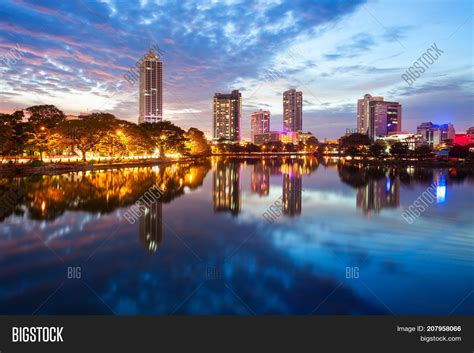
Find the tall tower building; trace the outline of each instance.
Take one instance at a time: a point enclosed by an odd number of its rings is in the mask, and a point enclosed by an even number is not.
[[[369,103],[372,101],[383,101],[384,98],[380,96],[374,97],[369,94],[365,94],[363,99],[358,99],[357,110],[357,131],[363,134],[367,134],[369,126]]]
[[[284,92],[283,95],[283,130],[287,132],[302,132],[302,103],[303,99],[301,91],[296,91],[295,89],[291,89]]]
[[[163,115],[163,64],[158,54],[151,50],[142,58],[139,69],[139,123],[154,123],[162,121]]]
[[[260,109],[260,110],[252,113],[251,116],[251,143],[255,143],[254,135],[261,134],[269,132],[270,128],[270,113],[269,111],[265,111]]]
[[[401,132],[402,117],[401,106],[398,102],[392,102],[373,100],[369,102],[369,110],[368,133],[369,137],[373,142],[379,136],[386,136],[392,134]]]
[[[242,100],[241,93],[237,90],[233,90],[232,93],[228,94],[215,93],[213,100],[213,135],[214,139],[224,138],[225,139],[232,142],[236,142],[240,141],[240,130],[242,107]]]

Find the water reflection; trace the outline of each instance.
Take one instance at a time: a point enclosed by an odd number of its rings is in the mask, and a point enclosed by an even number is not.
[[[261,196],[268,196],[270,189],[270,173],[271,169],[264,159],[258,163],[254,164],[251,173],[251,192],[256,193]]]
[[[242,165],[246,166],[247,164],[251,166],[250,177],[250,191],[257,194],[261,197],[269,197],[270,191],[271,177],[276,178],[281,178],[282,208],[282,213],[291,217],[301,213],[302,186],[302,178],[303,174],[309,175],[317,169],[318,165],[318,160],[313,157],[305,157],[301,158],[293,157],[279,158],[213,159],[213,207],[215,212],[227,211],[236,216],[239,214],[242,206],[241,197],[241,184]]]
[[[145,248],[149,253],[153,253],[157,251],[160,246],[163,240],[163,209],[161,201],[155,201],[148,205],[144,205],[142,214],[139,219],[139,234],[140,240]]]
[[[213,201],[213,207],[215,212],[229,212],[234,215],[236,215],[240,212],[241,206],[241,185],[240,183],[241,167],[240,163],[223,159],[220,159],[215,162],[213,169],[213,189],[212,193]]]
[[[318,159],[310,157],[288,157],[284,158],[213,158],[208,161],[106,171],[68,173],[59,175],[0,179],[0,200],[10,191],[16,191],[16,197],[8,196],[12,206],[2,215],[0,234],[0,313],[32,313],[64,280],[64,263],[83,266],[87,282],[101,298],[91,294],[87,287],[68,282],[38,313],[111,313],[104,303],[120,314],[198,314],[249,314],[249,309],[258,314],[388,314],[387,307],[397,314],[447,314],[455,307],[458,314],[474,313],[471,297],[456,306],[472,288],[472,203],[474,187],[473,177],[464,171],[415,168],[368,167],[335,159]],[[400,215],[425,189],[435,184],[436,202],[412,225],[407,224]],[[149,188],[156,185],[164,191],[159,199],[144,205],[144,211],[133,225],[122,216]],[[261,215],[277,200],[281,200],[281,216],[270,225]],[[359,266],[363,282],[345,280],[345,266]],[[218,268],[222,278],[210,280],[206,275],[209,268]],[[432,299],[434,291],[444,300]],[[65,261],[60,262],[50,248]]]
[[[109,213],[121,207],[125,207],[133,204],[150,188],[156,184],[163,192],[160,201],[169,202],[185,193],[185,188],[195,189],[201,186],[206,175],[211,167],[210,161],[197,163],[185,163],[178,165],[174,164],[160,167],[142,167],[100,171],[91,171],[67,173],[66,174],[8,178],[0,179],[0,198],[11,189],[17,189],[22,191],[21,196],[12,204],[7,207],[2,220],[12,214],[20,215],[24,214],[30,219],[51,221],[59,217],[66,211],[84,211],[92,213]]]
[[[297,215],[301,213],[302,182],[302,167],[296,162],[292,162],[282,166],[283,174],[283,189],[282,196],[283,206],[283,212],[285,215],[292,216]]]

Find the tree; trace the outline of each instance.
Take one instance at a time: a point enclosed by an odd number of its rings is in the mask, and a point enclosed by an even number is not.
[[[469,155],[469,146],[455,145],[450,149],[449,154],[450,157],[458,158],[462,158],[464,159],[468,157]]]
[[[356,146],[349,146],[345,151],[345,155],[351,156],[352,157],[356,156],[360,154],[359,148]]]
[[[280,141],[271,141],[269,142],[268,142],[264,145],[265,147],[264,151],[279,152],[283,151],[283,147],[284,147],[283,143]]]
[[[369,146],[369,154],[374,157],[378,159],[379,158],[384,154],[386,146],[384,142],[382,141],[376,141],[376,142]]]
[[[246,153],[247,152],[251,153],[254,152],[261,152],[261,148],[258,146],[252,143],[250,143],[245,146]]]
[[[23,111],[17,111],[12,114],[0,114],[0,156],[15,155],[20,154],[22,150],[24,142],[23,129],[23,124],[21,124],[23,117]]]
[[[393,144],[390,149],[390,152],[394,157],[399,158],[405,156],[409,153],[409,149],[407,143],[397,142]]]
[[[304,144],[305,144],[306,149],[312,152],[314,152],[318,149],[319,143],[318,139],[314,136],[310,136],[306,141]]]
[[[55,127],[59,124],[65,121],[65,114],[60,110],[53,105],[39,105],[35,106],[31,106],[25,110],[30,114],[28,121],[35,127],[40,126],[51,129]]]
[[[25,145],[33,151],[39,152],[40,160],[43,161],[43,156],[44,152],[48,151],[51,146],[51,142],[49,138],[49,130],[46,126],[40,125],[42,126],[30,124],[25,133],[26,137],[26,141]]]
[[[81,152],[83,161],[86,162],[86,153],[98,148],[100,143],[104,143],[117,126],[117,120],[113,115],[105,113],[93,113],[86,118],[81,120],[77,120],[65,121],[58,127],[57,131],[67,139],[66,143],[76,148]]]
[[[285,152],[294,152],[296,149],[294,144],[292,143],[288,143],[284,144],[283,148]]]
[[[98,146],[103,150],[107,151],[110,156],[119,155],[136,155],[151,154],[154,149],[154,144],[147,131],[143,127],[125,120],[117,119],[109,122],[110,131],[106,138],[100,142]]]
[[[187,140],[184,130],[168,121],[164,121],[157,123],[146,123],[139,125],[147,131],[150,137],[154,143],[160,151],[160,156],[164,157],[168,153],[174,153],[187,154],[188,150],[185,144]]]
[[[342,147],[356,146],[367,145],[367,146],[371,144],[370,138],[365,134],[358,133],[354,133],[349,135],[344,136],[340,139],[340,143]]]
[[[426,144],[424,144],[416,147],[414,153],[416,157],[424,159],[424,158],[428,158],[432,156],[432,150],[430,146]]]
[[[185,142],[186,147],[192,155],[208,155],[211,151],[208,143],[203,132],[196,128],[191,127],[185,134],[186,141]]]

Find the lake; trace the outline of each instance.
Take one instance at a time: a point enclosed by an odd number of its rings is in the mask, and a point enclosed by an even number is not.
[[[344,315],[383,314],[474,315],[473,229],[474,177],[451,170],[413,168],[371,167],[350,164],[343,160],[308,157],[236,158],[213,157],[208,160],[156,166],[0,179],[0,314],[70,314],[211,315],[216,314],[249,315],[283,314]],[[405,210],[425,192],[431,195],[423,210],[407,218]]]

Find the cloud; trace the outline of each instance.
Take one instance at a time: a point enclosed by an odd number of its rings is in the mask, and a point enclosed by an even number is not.
[[[346,44],[340,45],[335,48],[335,53],[328,54],[324,55],[327,60],[337,60],[343,58],[353,58],[367,52],[369,50],[375,45],[375,40],[373,36],[369,34],[365,33],[359,33],[359,34],[352,36]]]
[[[248,116],[251,111],[260,108],[270,109],[276,127],[282,110],[281,93],[292,86],[303,90],[305,98],[305,126],[312,127],[312,114],[326,103],[331,107],[352,102],[365,93],[384,94],[394,90],[396,97],[412,97],[434,87],[395,91],[400,84],[400,73],[413,62],[413,55],[405,55],[394,41],[401,40],[407,48],[419,45],[422,28],[430,23],[417,24],[417,36],[410,35],[413,28],[400,14],[404,8],[383,1],[373,5],[372,13],[380,19],[380,7],[387,10],[383,27],[371,20],[361,6],[365,1],[223,1],[216,2],[184,1],[142,1],[138,4],[111,0],[81,4],[71,1],[38,3],[30,0],[5,0],[0,9],[0,56],[19,43],[26,54],[12,67],[0,66],[2,78],[2,91],[11,94],[2,99],[0,110],[6,111],[14,107],[53,102],[68,114],[88,110],[107,110],[123,119],[138,121],[138,86],[128,84],[122,77],[155,42],[164,52],[164,108],[170,118],[187,128],[198,120],[202,129],[209,129],[212,125],[211,99],[214,92],[241,89],[244,97],[243,135],[248,135]],[[441,70],[443,64],[437,62],[438,74],[452,76],[458,69],[459,48],[446,47],[446,59],[452,53],[450,72]],[[265,73],[272,68],[281,75],[273,83],[265,79]],[[465,42],[465,33],[460,29],[450,43]],[[454,100],[457,89],[471,89],[453,84],[448,94]],[[414,6],[409,10],[416,14],[424,14],[426,9]],[[466,113],[469,101],[458,102]],[[443,33],[453,33],[442,22]],[[333,136],[339,136],[341,131],[333,129]]]

